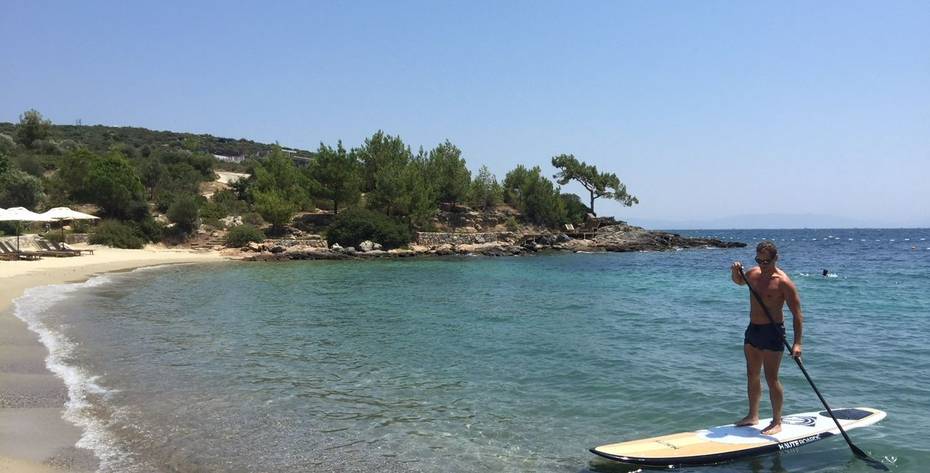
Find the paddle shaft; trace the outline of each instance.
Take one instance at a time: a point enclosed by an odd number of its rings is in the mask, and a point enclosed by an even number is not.
[[[888,469],[884,464],[871,458],[863,451],[854,445],[846,432],[842,427],[840,423],[833,413],[827,402],[821,394],[809,375],[802,363],[800,357],[793,357],[792,357],[819,399],[831,417],[834,421],[840,432],[855,455],[865,460],[874,467],[887,471]],[[750,291],[762,308],[769,321],[774,325],[774,320],[760,295],[753,289],[741,267],[739,269],[740,274]],[[782,342],[791,354],[792,348],[787,341],[786,337],[782,335]]]

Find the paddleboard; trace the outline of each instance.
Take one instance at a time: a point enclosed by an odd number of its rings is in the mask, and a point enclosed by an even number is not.
[[[827,411],[817,411],[790,415],[782,417],[782,431],[774,435],[763,435],[760,431],[770,424],[771,419],[762,419],[757,425],[740,427],[730,424],[702,430],[610,444],[589,449],[596,455],[623,463],[648,466],[670,466],[712,464],[741,457],[795,448],[825,438],[839,434],[839,430]],[[885,418],[885,412],[873,408],[859,407],[832,410],[845,431],[871,425]]]

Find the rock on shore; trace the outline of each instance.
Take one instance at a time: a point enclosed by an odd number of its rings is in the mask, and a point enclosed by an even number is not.
[[[652,231],[622,223],[600,227],[594,232],[582,234],[585,238],[573,238],[564,233],[554,233],[524,234],[508,232],[497,234],[478,234],[448,233],[437,233],[421,234],[416,242],[407,249],[380,250],[380,245],[373,242],[363,242],[358,249],[350,247],[344,248],[336,244],[329,248],[316,244],[311,246],[298,244],[289,246],[278,244],[252,244],[247,250],[255,253],[245,259],[257,261],[308,260],[331,260],[361,258],[390,258],[420,256],[480,255],[493,256],[512,256],[543,251],[597,252],[664,251],[686,248],[723,248],[746,247],[745,243],[706,238],[690,238],[669,232]]]
[[[609,251],[623,252],[630,251],[660,251],[681,248],[726,248],[745,247],[746,243],[725,241],[709,238],[690,238],[671,233],[658,231],[651,231],[625,224],[620,224],[599,228],[593,240],[593,247]]]

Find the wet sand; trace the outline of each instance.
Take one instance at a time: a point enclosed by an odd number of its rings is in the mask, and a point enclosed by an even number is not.
[[[133,269],[146,266],[179,263],[203,263],[224,261],[224,257],[219,252],[198,252],[151,247],[141,250],[125,250],[93,246],[94,255],[62,258],[44,258],[38,261],[0,261],[0,473],[79,472],[94,472],[99,464],[92,451],[75,446],[81,434],[80,429],[61,418],[68,393],[64,383],[46,368],[45,362],[48,352],[35,333],[28,330],[27,325],[13,315],[11,302],[30,287],[84,281],[96,274]]]

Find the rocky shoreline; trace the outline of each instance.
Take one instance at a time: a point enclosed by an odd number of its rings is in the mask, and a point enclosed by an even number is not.
[[[585,233],[556,233],[546,232],[534,234],[507,232],[477,234],[471,233],[420,233],[416,241],[409,248],[384,250],[377,243],[365,241],[357,248],[334,245],[328,247],[325,241],[318,238],[307,240],[279,240],[266,242],[262,244],[254,243],[243,249],[243,258],[250,261],[330,260],[465,255],[502,256],[515,256],[549,251],[558,252],[610,252],[665,251],[689,248],[726,248],[745,247],[746,243],[725,241],[709,238],[690,238],[672,233],[646,230],[642,228],[621,223],[602,227]]]

